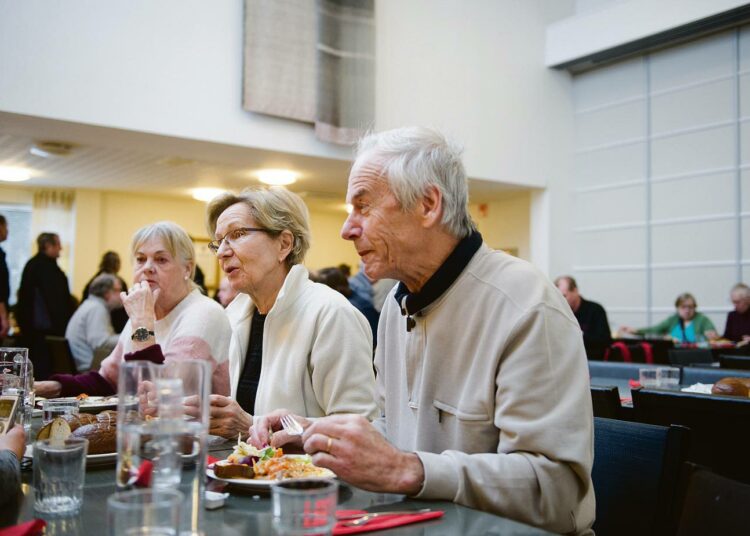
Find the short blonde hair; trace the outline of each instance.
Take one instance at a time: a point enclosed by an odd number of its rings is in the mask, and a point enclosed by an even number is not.
[[[677,308],[689,301],[692,301],[693,305],[697,310],[697,302],[695,298],[692,294],[686,292],[679,295],[675,302],[675,307]]]
[[[277,236],[284,231],[289,231],[293,237],[293,245],[292,250],[286,259],[287,267],[302,263],[310,246],[311,238],[309,222],[309,212],[302,198],[287,189],[279,187],[270,188],[249,188],[244,190],[239,194],[227,192],[213,199],[207,207],[207,226],[211,236],[215,236],[216,223],[220,215],[231,206],[240,203],[246,204],[250,214],[257,224],[273,236]]]
[[[134,259],[139,248],[146,242],[152,239],[158,239],[162,241],[169,252],[174,258],[179,260],[190,268],[190,278],[191,284],[194,277],[196,268],[195,257],[195,252],[192,240],[186,231],[174,222],[166,221],[161,221],[141,227],[133,236],[131,244],[131,254]]]

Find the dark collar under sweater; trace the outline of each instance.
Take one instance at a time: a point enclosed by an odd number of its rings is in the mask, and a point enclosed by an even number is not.
[[[411,293],[403,282],[399,282],[394,296],[401,310],[403,315],[413,315],[428,306],[440,297],[454,282],[464,270],[482,244],[483,240],[481,234],[475,229],[471,234],[462,239],[444,262],[428,280],[419,292]]]

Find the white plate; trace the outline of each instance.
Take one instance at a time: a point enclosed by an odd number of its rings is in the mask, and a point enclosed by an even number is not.
[[[230,479],[217,477],[214,472],[212,466],[211,466],[206,469],[206,474],[210,477],[216,480],[234,485],[251,488],[260,489],[269,489],[277,480],[250,479],[242,478],[232,478]],[[310,479],[315,479],[336,478],[336,474],[327,469],[323,468],[328,474],[306,477]],[[301,457],[305,455],[287,455],[291,457]]]
[[[79,412],[90,413],[97,413],[109,409],[116,409],[118,401],[117,395],[111,396],[93,396],[83,399],[79,403]],[[77,397],[61,397],[60,400],[75,400]],[[42,400],[38,400],[37,405],[41,407],[42,405]]]
[[[117,458],[117,452],[112,453],[94,454],[90,454],[86,456],[87,466],[91,465],[92,466],[115,463]],[[24,454],[24,458],[33,458],[33,443],[26,446]]]

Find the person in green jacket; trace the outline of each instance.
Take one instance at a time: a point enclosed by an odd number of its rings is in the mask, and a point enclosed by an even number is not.
[[[697,303],[693,295],[689,293],[683,293],[677,297],[675,304],[676,313],[658,324],[647,328],[635,329],[624,326],[620,328],[623,332],[644,335],[659,335],[668,336],[680,343],[693,343],[705,340],[712,340],[718,338],[718,334],[711,320],[706,316],[696,311]]]

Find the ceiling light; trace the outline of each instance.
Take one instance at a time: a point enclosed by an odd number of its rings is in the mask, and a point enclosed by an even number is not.
[[[209,202],[219,195],[225,192],[225,190],[217,188],[196,188],[192,190],[192,197],[197,200],[205,202]]]
[[[256,174],[260,181],[268,185],[283,186],[293,184],[298,179],[298,173],[290,170],[282,169],[268,169],[260,171]]]
[[[19,182],[29,180],[31,177],[31,172],[28,168],[18,167],[0,166],[0,181]]]

